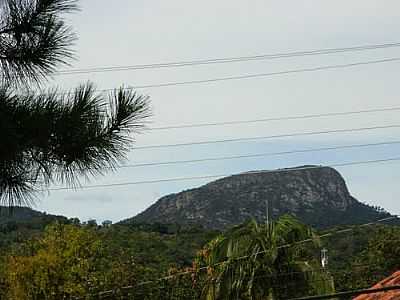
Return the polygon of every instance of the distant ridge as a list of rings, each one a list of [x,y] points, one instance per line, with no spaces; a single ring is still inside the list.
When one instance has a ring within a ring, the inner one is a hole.
[[[45,213],[34,210],[28,207],[12,207],[0,206],[0,225],[5,224],[10,222],[19,223],[26,223],[38,221],[44,221],[48,220],[49,222],[58,220],[61,221],[65,221],[68,219],[63,216],[58,216]]]

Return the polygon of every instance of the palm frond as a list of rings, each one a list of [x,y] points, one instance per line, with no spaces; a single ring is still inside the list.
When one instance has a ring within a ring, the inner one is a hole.
[[[276,221],[265,224],[258,224],[254,221],[233,228],[208,244],[200,254],[199,264],[204,264],[210,266],[203,292],[203,299],[284,299],[293,297],[292,291],[288,290],[277,289],[277,286],[286,281],[295,281],[310,290],[317,288],[310,282],[320,275],[317,271],[312,277],[307,275],[308,271],[316,269],[315,258],[304,251],[304,244],[298,241],[309,240],[310,244],[318,247],[318,240],[311,229],[290,216],[283,216]],[[299,274],[297,275],[285,275],[283,274]]]

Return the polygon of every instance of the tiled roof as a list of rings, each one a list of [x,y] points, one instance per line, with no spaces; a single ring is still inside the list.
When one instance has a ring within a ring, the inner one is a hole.
[[[382,292],[377,293],[361,295],[353,299],[354,300],[400,300],[400,290],[394,290],[390,291]],[[396,285],[400,285],[400,271],[395,272],[395,273],[381,281],[372,287],[371,289],[374,289],[389,286]]]

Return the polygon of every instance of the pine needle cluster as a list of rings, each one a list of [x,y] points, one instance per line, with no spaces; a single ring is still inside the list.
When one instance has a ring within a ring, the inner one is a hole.
[[[132,134],[136,134],[145,128],[146,119],[152,115],[148,97],[124,88],[117,89],[107,96],[97,93],[92,83],[83,84],[69,92],[61,92],[58,88],[42,93],[35,92],[30,86],[36,86],[50,75],[61,65],[65,65],[74,56],[71,47],[75,39],[73,31],[64,21],[63,14],[77,10],[76,0],[5,0],[0,7],[0,203],[11,206],[18,205],[30,205],[39,191],[45,190],[50,183],[59,182],[74,185],[79,184],[79,178],[100,175],[115,168],[120,162],[124,160],[134,141]]]

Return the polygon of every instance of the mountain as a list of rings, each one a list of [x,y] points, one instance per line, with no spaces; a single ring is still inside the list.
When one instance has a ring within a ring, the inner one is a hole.
[[[124,223],[134,222],[192,224],[198,224],[210,229],[225,229],[254,218],[258,221],[266,221],[267,202],[270,218],[276,218],[284,214],[292,214],[305,223],[317,228],[325,228],[337,225],[356,224],[373,221],[391,215],[380,208],[375,208],[362,203],[351,196],[346,185],[345,181],[338,171],[330,167],[302,166],[296,168],[242,173],[217,180],[200,187],[163,197],[143,212],[132,218],[124,221]]]

